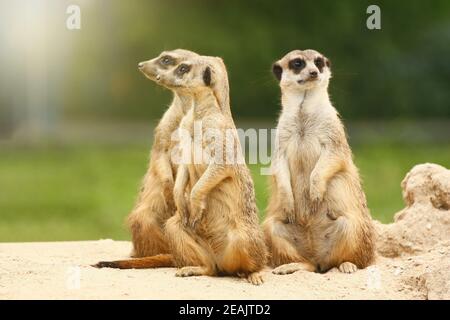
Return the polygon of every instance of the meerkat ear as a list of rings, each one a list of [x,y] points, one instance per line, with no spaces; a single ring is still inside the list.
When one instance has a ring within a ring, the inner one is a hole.
[[[277,80],[280,81],[282,76],[282,72],[283,72],[282,68],[279,64],[275,63],[274,63],[272,67],[272,71]]]
[[[325,58],[325,63],[328,68],[332,67],[331,66],[331,61],[327,58]]]
[[[203,80],[206,86],[210,86],[211,84],[211,70],[209,66],[207,67],[206,67],[203,73]]]

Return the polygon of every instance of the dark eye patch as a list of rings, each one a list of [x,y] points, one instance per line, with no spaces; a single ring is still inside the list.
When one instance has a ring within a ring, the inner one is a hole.
[[[191,66],[186,64],[180,64],[182,65],[178,66],[175,72],[179,75],[181,76],[187,73],[191,70]]]
[[[324,61],[323,57],[317,57],[314,61],[314,63],[321,73],[323,72],[323,69],[325,65],[325,61]]]
[[[282,73],[283,71],[281,66],[277,64],[274,64],[272,67],[272,71],[277,80],[280,81],[282,76]]]
[[[159,64],[163,66],[167,66],[174,65],[176,62],[174,58],[170,56],[166,55],[159,59]]]
[[[289,69],[293,70],[295,74],[296,73],[299,73],[306,65],[305,61],[303,59],[297,58],[292,60],[290,60],[288,65]]]

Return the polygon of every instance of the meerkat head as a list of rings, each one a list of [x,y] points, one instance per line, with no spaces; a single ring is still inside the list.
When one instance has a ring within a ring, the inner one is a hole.
[[[229,95],[229,87],[227,71],[224,63],[222,59],[218,57],[206,56],[201,56],[197,55],[188,59],[184,60],[173,68],[164,73],[160,73],[157,81],[162,85],[173,91],[181,93],[194,94],[203,91],[211,91],[214,95],[221,110],[230,114]]]
[[[282,58],[274,63],[272,69],[273,73],[278,80],[281,88],[287,90],[300,91],[312,89],[318,87],[327,87],[331,76],[330,63],[329,59],[324,56],[320,53],[314,50],[295,50],[288,53]]]
[[[159,56],[153,59],[146,61],[138,63],[138,69],[149,79],[156,82],[159,82],[162,74],[172,71],[175,68],[181,63],[186,60],[199,56],[197,53],[188,50],[180,49],[175,50],[162,52]]]
[[[183,61],[167,72],[160,74],[159,81],[160,83],[170,89],[182,91],[181,90],[192,92],[192,93],[203,90],[211,90],[214,84],[215,78],[213,75],[215,72],[211,63],[212,57],[198,56]]]

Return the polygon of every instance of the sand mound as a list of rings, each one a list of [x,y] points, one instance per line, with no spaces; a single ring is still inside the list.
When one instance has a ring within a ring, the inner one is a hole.
[[[380,255],[390,258],[400,257],[406,260],[407,267],[424,266],[414,276],[405,280],[407,284],[415,286],[418,290],[426,293],[426,297],[430,299],[450,299],[450,209],[450,170],[438,165],[426,163],[415,166],[406,176],[401,184],[406,207],[395,215],[394,223],[386,225],[376,222],[378,234],[377,250]],[[408,261],[414,261],[413,266],[408,265]]]
[[[208,277],[176,278],[174,268],[138,270],[97,269],[89,266],[101,260],[128,258],[131,248],[130,242],[106,240],[83,242],[31,243],[0,243],[0,299],[197,299],[450,299],[450,171],[440,166],[432,164],[424,164],[413,167],[401,184],[406,208],[396,214],[394,223],[386,225],[375,222],[378,233],[378,256],[375,265],[351,274],[343,274],[334,269],[324,274],[298,271],[292,275],[276,276],[268,268],[264,273],[265,283],[261,286],[253,286],[240,279],[229,277]]]
[[[406,176],[401,184],[406,207],[395,215],[394,223],[387,225],[383,225],[377,222],[377,229],[379,233],[378,246],[378,252],[385,257],[393,257],[416,254],[426,252],[430,249],[440,244],[445,246],[450,240],[450,170],[438,165],[432,164],[422,164],[414,167]]]

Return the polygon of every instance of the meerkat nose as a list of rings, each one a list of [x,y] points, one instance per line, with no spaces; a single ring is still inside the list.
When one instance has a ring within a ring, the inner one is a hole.
[[[144,63],[142,62],[141,61],[138,65],[138,68],[141,69],[144,67]]]
[[[316,71],[310,71],[309,73],[312,78],[316,78],[318,76],[318,72]]]

